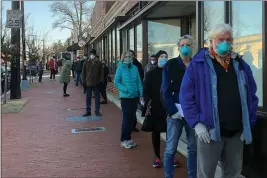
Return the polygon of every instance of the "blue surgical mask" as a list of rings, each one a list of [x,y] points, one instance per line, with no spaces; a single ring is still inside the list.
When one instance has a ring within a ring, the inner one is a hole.
[[[158,67],[163,68],[167,62],[167,58],[159,58],[158,61]]]
[[[186,45],[185,45],[181,47],[180,50],[181,55],[186,57],[191,55],[191,48]]]
[[[223,56],[229,53],[230,49],[230,44],[228,42],[224,41],[219,43],[218,43],[216,47],[216,51],[218,54]]]
[[[124,58],[123,63],[126,64],[131,64],[132,63],[132,59],[130,58]]]

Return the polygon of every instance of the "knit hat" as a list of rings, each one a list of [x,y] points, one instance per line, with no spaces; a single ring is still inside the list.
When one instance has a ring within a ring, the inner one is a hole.
[[[166,51],[161,50],[156,54],[157,60],[160,56],[160,55],[164,54],[168,55]]]
[[[90,52],[90,54],[92,54],[96,55],[96,50],[94,49],[93,48]]]

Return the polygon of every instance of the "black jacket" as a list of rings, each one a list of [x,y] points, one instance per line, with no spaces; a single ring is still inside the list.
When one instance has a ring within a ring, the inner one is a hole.
[[[144,71],[141,63],[136,59],[133,60],[133,65],[135,65],[138,69],[141,80],[142,82],[144,79]]]
[[[165,132],[166,130],[166,116],[167,118],[166,112],[161,101],[160,94],[160,90],[162,79],[162,73],[163,69],[158,67],[156,67],[148,72],[145,77],[143,91],[144,89],[144,97],[145,103],[148,103],[150,99],[152,100],[151,105],[151,115],[146,117],[147,121],[147,125],[143,127],[144,130],[149,131]]]
[[[104,73],[104,83],[108,83],[108,76],[110,75],[109,70],[109,68],[105,65],[103,63]]]

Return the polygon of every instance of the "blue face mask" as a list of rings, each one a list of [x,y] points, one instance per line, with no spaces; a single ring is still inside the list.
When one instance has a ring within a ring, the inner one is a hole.
[[[185,56],[190,56],[191,54],[191,48],[186,45],[185,45],[181,47],[180,50],[181,55],[187,57]]]
[[[167,62],[167,58],[159,58],[158,61],[158,67],[163,68]]]
[[[218,54],[223,56],[224,55],[228,54],[230,50],[230,46],[228,42],[224,41],[219,43],[218,43],[216,47],[216,50]]]
[[[124,58],[123,63],[126,64],[131,64],[132,63],[132,59],[130,58]]]

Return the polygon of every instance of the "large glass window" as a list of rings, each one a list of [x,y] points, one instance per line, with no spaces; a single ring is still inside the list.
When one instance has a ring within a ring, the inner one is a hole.
[[[129,48],[130,50],[134,50],[134,28],[132,28],[128,31],[129,35]]]
[[[136,27],[136,31],[137,39],[136,37],[137,43],[136,41],[137,47],[137,52],[136,57],[137,55],[137,60],[142,63],[143,50],[143,46],[142,41],[143,43],[142,28],[142,24],[141,24]]]
[[[118,61],[119,63],[121,53],[122,53],[120,50],[120,32],[118,29],[116,33],[118,34],[116,34],[117,36],[117,42],[116,40],[117,45],[116,58],[117,61],[116,66],[117,66]]]
[[[208,45],[208,35],[211,30],[215,25],[220,23],[224,23],[224,1],[205,1],[204,4],[204,41],[204,46],[207,47]]]
[[[164,50],[168,53],[169,57],[169,59],[175,57],[177,57],[179,53],[178,51],[177,42],[178,38],[181,37],[181,21],[178,19],[169,19],[167,20],[158,20],[148,21],[148,55],[156,54],[159,50]]]
[[[102,37],[101,44],[101,57],[103,61],[104,58],[104,39]]]
[[[256,81],[258,90],[257,91],[257,95],[259,98],[259,106],[263,106],[263,87],[262,82],[263,78],[262,65],[263,58],[262,57],[262,1],[232,1],[232,7],[233,35],[234,39],[233,43],[233,47],[234,51],[238,52],[239,54],[244,55],[243,59],[249,64],[252,70],[254,77]]]
[[[109,60],[108,65],[109,63],[109,69],[111,72],[111,66],[112,62],[111,64],[112,52],[111,48],[112,42],[111,40],[112,36],[110,31],[108,37],[109,35],[109,42],[108,47],[109,51],[108,56]]]
[[[112,72],[111,70],[112,74],[115,72],[116,59],[115,61],[116,52],[115,49],[116,42],[115,33],[115,29],[113,29],[112,34],[112,41],[113,39],[112,44],[112,49],[113,47],[112,56]]]

